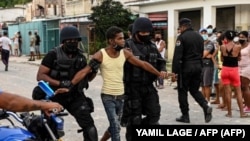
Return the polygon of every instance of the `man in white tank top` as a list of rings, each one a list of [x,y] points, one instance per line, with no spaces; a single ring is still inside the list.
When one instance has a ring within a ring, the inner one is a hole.
[[[155,43],[158,49],[158,50],[160,53],[163,59],[164,58],[165,60],[166,45],[165,41],[163,39],[162,41],[162,36],[160,32],[156,32],[155,35]],[[158,89],[163,89],[164,87],[164,79],[160,78],[157,79],[159,85],[157,85]]]

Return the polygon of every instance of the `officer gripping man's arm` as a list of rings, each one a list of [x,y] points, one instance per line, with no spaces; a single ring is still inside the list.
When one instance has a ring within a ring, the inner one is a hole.
[[[74,86],[75,85],[88,75],[91,75],[90,81],[96,76],[96,72],[97,73],[100,66],[100,62],[96,59],[91,59],[88,65],[84,68],[78,72],[76,74],[72,80],[71,80],[66,88],[60,88],[55,91],[55,95],[56,94],[62,93],[69,92]]]

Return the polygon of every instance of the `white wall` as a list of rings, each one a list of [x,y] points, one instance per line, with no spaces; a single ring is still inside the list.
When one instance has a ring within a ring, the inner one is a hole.
[[[25,17],[25,13],[26,14],[24,9],[22,8],[9,8],[7,9],[0,9],[0,23],[4,22],[5,21],[16,21],[16,18],[19,17]]]

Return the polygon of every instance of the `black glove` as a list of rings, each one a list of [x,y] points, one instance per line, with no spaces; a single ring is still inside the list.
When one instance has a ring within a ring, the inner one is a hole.
[[[60,86],[59,84],[60,88],[66,88],[70,89],[74,86],[73,85],[70,80],[62,80],[64,81],[60,81]]]

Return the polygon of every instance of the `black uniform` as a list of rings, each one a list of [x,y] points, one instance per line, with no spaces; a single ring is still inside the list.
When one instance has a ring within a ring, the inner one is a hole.
[[[205,116],[205,121],[208,122],[211,120],[211,111],[212,113],[211,107],[208,107],[207,102],[202,94],[199,90],[200,85],[201,81],[202,65],[202,59],[204,47],[204,41],[202,37],[190,27],[180,34],[177,39],[174,54],[172,65],[172,72],[176,74],[177,74],[178,97],[179,105],[182,115],[181,117],[176,119],[177,121],[181,122],[185,122],[189,123],[189,113],[188,96],[188,90],[192,96],[199,105],[203,108]]]
[[[88,80],[87,76],[85,79],[81,80],[81,82],[74,86],[69,93],[59,94],[51,98],[51,100],[59,103],[73,116],[74,116],[77,122],[82,129],[84,138],[85,141],[98,141],[96,126],[95,128],[93,117],[92,119],[91,113],[94,109],[92,101],[90,98],[86,97],[83,91],[84,88],[88,88]],[[41,64],[51,69],[49,76],[54,79],[61,81],[67,80],[71,80],[75,74],[87,65],[87,61],[85,56],[84,56],[82,51],[79,49],[78,53],[72,58],[69,58],[65,52],[63,51],[62,47],[57,47],[46,55],[42,61]],[[42,94],[40,89],[37,85],[33,92],[33,99],[44,99],[45,94]],[[49,86],[54,90],[55,90],[61,87]]]
[[[158,122],[160,118],[161,106],[160,107],[158,92],[152,83],[158,78],[155,75],[148,72],[141,68],[135,66],[127,62],[126,62],[124,66],[124,73],[125,95],[128,97],[125,99],[124,108],[123,118],[127,118],[126,137],[127,140],[130,141],[132,136],[131,127],[133,125],[154,125],[159,124]],[[160,71],[166,71],[166,62],[161,56],[157,49],[156,45],[152,41],[151,43],[150,38],[144,36],[149,40],[144,40],[144,42],[138,42],[135,37],[135,34],[138,34],[139,31],[146,30],[150,31],[150,28],[152,28],[151,21],[149,24],[149,20],[145,18],[141,18],[138,22],[133,23],[133,38],[126,41],[126,47],[130,48],[133,54],[141,60],[146,61],[156,68]],[[148,24],[148,27],[142,27]],[[146,117],[142,118],[143,114]]]

